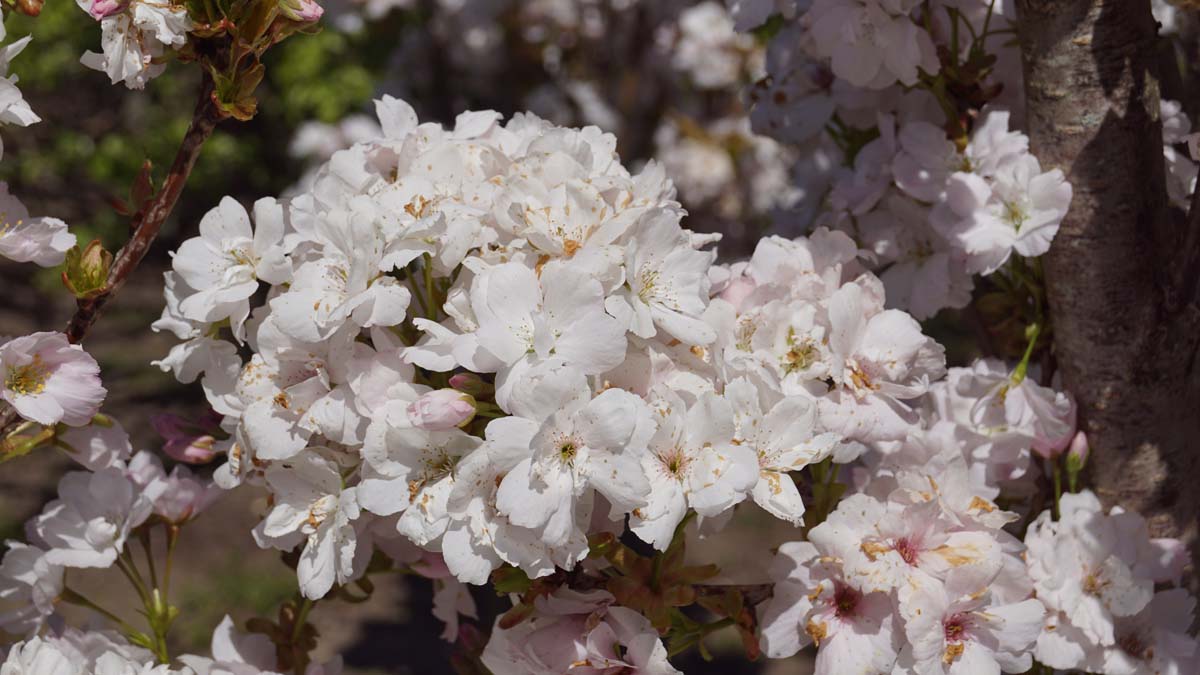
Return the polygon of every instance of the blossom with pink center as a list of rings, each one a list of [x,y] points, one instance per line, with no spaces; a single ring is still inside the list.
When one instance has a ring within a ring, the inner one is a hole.
[[[863,590],[884,591],[928,584],[954,577],[962,579],[976,590],[984,588],[999,574],[1004,563],[1004,556],[996,531],[961,524],[936,498],[908,505],[904,503],[905,491],[900,490],[885,502],[861,493],[845,498],[827,519],[809,533],[809,539],[824,550],[842,559],[847,575],[855,579]]]
[[[1013,604],[1000,604],[990,593],[952,582],[945,584],[929,584],[901,592],[907,595],[907,604],[921,610],[907,613],[904,632],[911,647],[912,671],[924,675],[972,675],[977,673],[1026,672],[1032,665],[1030,650],[1042,629],[1045,609],[1037,599],[1027,599]]]
[[[810,542],[793,542],[782,545],[770,572],[775,583],[773,596],[761,610],[761,644],[765,654],[772,658],[784,658],[813,643],[817,648],[816,673],[868,673],[891,672],[900,647],[894,603],[889,594],[860,590],[844,573],[837,559],[826,555]]]
[[[0,372],[3,376],[3,385],[0,389],[0,397],[12,405],[23,418],[45,425],[62,423],[72,426],[84,426],[97,414],[107,392],[101,384],[98,363],[79,346],[70,344],[64,334],[55,332],[39,332],[0,343]]]

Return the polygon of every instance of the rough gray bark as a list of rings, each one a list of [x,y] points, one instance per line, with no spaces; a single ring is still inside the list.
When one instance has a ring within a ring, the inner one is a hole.
[[[1197,276],[1200,272],[1200,227],[1169,208],[1165,189],[1158,80],[1156,74],[1157,29],[1148,0],[1017,0],[1032,149],[1045,168],[1062,168],[1075,189],[1071,208],[1044,260],[1056,355],[1065,384],[1079,401],[1081,424],[1091,442],[1090,483],[1107,505],[1120,504],[1148,516],[1153,536],[1182,536],[1197,557],[1197,516],[1200,512],[1200,391],[1196,351],[1200,343],[1200,311],[1197,307]],[[1194,573],[1188,584],[1197,587]]]

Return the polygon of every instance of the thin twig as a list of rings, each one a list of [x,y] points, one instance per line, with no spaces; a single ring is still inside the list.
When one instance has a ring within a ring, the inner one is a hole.
[[[120,289],[145,256],[165,221],[174,209],[202,148],[221,118],[219,111],[213,99],[213,82],[206,73],[193,117],[162,188],[136,222],[133,235],[116,255],[109,274],[106,290],[94,298],[79,301],[77,309],[66,330],[67,337],[73,343],[81,342],[93,325],[100,311]]]
[[[773,593],[773,585],[768,583],[760,584],[744,584],[736,585],[714,584],[699,584],[692,586],[700,596],[720,596],[731,590],[742,594],[747,605],[754,606],[770,598]]]
[[[145,210],[135,217],[131,238],[117,253],[110,269],[105,290],[94,298],[77,301],[77,308],[65,331],[69,341],[74,344],[81,342],[93,326],[101,310],[120,289],[148,252],[162,226],[173,210],[183,190],[202,148],[222,116],[213,98],[214,86],[211,78],[206,72],[193,117],[162,187],[154,196]],[[16,422],[18,415],[12,405],[0,404],[0,437]]]

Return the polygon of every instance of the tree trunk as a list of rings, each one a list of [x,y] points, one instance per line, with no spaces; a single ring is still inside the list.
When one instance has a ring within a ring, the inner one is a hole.
[[[1061,168],[1074,188],[1074,199],[1044,263],[1053,334],[1053,346],[1065,385],[1079,403],[1080,423],[1090,441],[1089,482],[1106,505],[1119,504],[1147,516],[1153,536],[1183,538],[1197,559],[1197,517],[1200,510],[1200,396],[1197,361],[1200,327],[1196,280],[1200,270],[1200,228],[1169,208],[1165,187],[1158,77],[1156,73],[1157,29],[1148,0],[1017,0],[1032,150],[1046,169]],[[1196,576],[1189,572],[1188,585],[1196,590]]]

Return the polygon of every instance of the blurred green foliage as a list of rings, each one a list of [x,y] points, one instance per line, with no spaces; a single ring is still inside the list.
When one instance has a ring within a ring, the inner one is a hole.
[[[27,128],[8,127],[3,130],[5,149],[0,175],[35,214],[64,218],[84,243],[95,237],[114,250],[125,241],[128,222],[108,205],[110,196],[124,198],[144,158],[153,161],[155,180],[163,178],[191,117],[199,80],[198,65],[171,62],[164,74],[152,81],[144,91],[129,91],[122,85],[111,85],[105,74],[85,68],[78,60],[86,50],[99,50],[100,25],[70,0],[49,0],[37,19],[14,14],[5,18],[10,41],[32,33],[33,41],[11,66],[29,103],[44,121]],[[267,76],[260,90],[260,114],[248,123],[226,120],[206,145],[175,215],[162,234],[169,245],[192,232],[200,216],[227,194],[248,204],[261,196],[277,195],[298,179],[304,167],[287,153],[294,130],[307,119],[334,122],[369,105],[388,55],[377,38],[389,21],[359,33],[347,34],[328,29],[316,35],[296,35],[266,54]]]
[[[219,572],[205,577],[207,583],[183,585],[179,600],[180,618],[171,637],[181,643],[177,648],[196,653],[206,653],[213,629],[227,613],[239,621],[251,616],[273,617],[279,605],[296,594],[296,581],[294,575],[280,572],[278,565],[267,567],[248,564],[246,560],[238,556],[229,556],[219,568]]]

